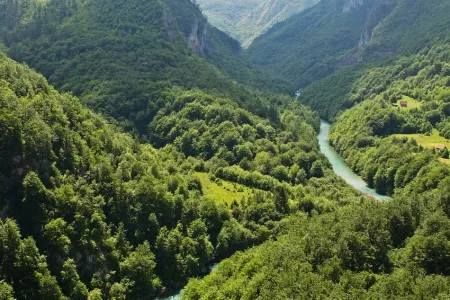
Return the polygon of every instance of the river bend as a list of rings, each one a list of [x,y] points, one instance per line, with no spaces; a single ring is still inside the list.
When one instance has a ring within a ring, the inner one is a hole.
[[[329,136],[331,125],[330,123],[324,120],[321,120],[320,132],[318,137],[319,139],[320,151],[327,157],[331,164],[335,173],[356,189],[367,195],[372,197],[378,200],[387,200],[391,197],[379,194],[373,189],[368,187],[366,182],[359,176],[350,169],[346,164],[343,158],[330,146],[329,141]]]

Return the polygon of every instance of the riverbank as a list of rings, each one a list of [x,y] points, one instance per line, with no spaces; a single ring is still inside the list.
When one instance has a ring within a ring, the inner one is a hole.
[[[318,136],[320,148],[320,151],[327,157],[331,164],[335,173],[349,184],[364,194],[374,198],[378,200],[383,201],[390,199],[390,197],[379,194],[373,189],[369,188],[364,180],[350,169],[346,164],[344,160],[329,144],[329,136],[331,124],[325,120],[321,120],[320,132]],[[171,291],[159,300],[177,300],[181,299],[182,288],[181,290]],[[210,267],[210,271],[212,271],[216,268],[218,264],[215,264]]]
[[[385,201],[391,198],[388,196],[382,195],[378,193],[373,189],[369,188],[364,180],[350,169],[346,164],[343,158],[330,146],[329,141],[329,136],[331,125],[330,123],[324,120],[321,120],[320,132],[318,136],[319,140],[320,147],[320,151],[327,157],[331,164],[335,173],[349,184],[364,194],[374,198],[381,201]]]
[[[160,298],[157,298],[157,300],[180,300],[181,298],[181,294],[183,290],[184,289],[178,289],[180,290],[176,290],[168,292],[167,294]],[[209,271],[205,276],[207,275],[216,269],[218,265],[218,263],[217,263],[210,265],[208,269],[210,270]]]

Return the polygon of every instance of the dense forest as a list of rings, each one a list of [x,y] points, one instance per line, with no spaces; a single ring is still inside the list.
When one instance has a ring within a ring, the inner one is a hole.
[[[203,280],[191,280],[183,293],[183,299],[311,299],[322,298],[345,299],[445,299],[450,296],[449,261],[450,173],[448,148],[436,150],[433,143],[448,143],[450,61],[448,41],[439,41],[421,50],[418,54],[391,61],[383,66],[368,68],[353,84],[348,100],[358,104],[340,114],[333,128],[329,139],[351,167],[363,177],[377,192],[394,196],[384,203],[363,199],[359,202],[349,202],[330,211],[304,210],[291,217],[287,231],[274,240],[227,259],[213,272]]]
[[[446,299],[450,297],[450,79],[449,4],[444,1],[404,0],[324,0],[307,10],[273,27],[245,52],[237,42],[209,24],[195,1],[181,0],[120,1],[88,0],[0,0],[0,299],[152,299],[184,287],[182,299]],[[350,167],[378,192],[392,197],[382,203],[358,192],[335,175],[330,163],[320,151],[317,135],[321,117],[334,121],[329,140]],[[286,94],[302,87],[297,101]],[[219,266],[207,276],[213,263]]]
[[[345,70],[336,78],[339,82],[318,81],[341,69],[361,62],[372,63],[397,55],[409,55],[417,52],[435,38],[447,38],[450,24],[447,14],[450,8],[448,1],[398,0],[365,0],[361,1],[333,0],[323,0],[313,7],[274,26],[265,34],[256,39],[246,53],[254,66],[280,75],[284,78],[293,82],[298,89],[308,88],[308,93],[302,101],[313,107],[320,101],[319,110],[327,105],[335,106],[335,101],[330,97],[343,95],[337,91],[323,100],[323,86],[336,89],[352,80],[351,78],[341,78],[357,74]]]
[[[29,54],[25,60],[42,70],[51,70],[46,74],[62,90],[69,90],[81,96],[80,100],[69,93],[60,94],[49,85],[43,77],[1,55],[0,59],[1,141],[0,149],[1,171],[1,293],[3,298],[98,299],[152,298],[167,289],[177,288],[186,283],[188,277],[205,274],[212,262],[273,238],[285,230],[288,216],[299,210],[308,210],[312,207],[325,211],[346,203],[338,196],[343,193],[359,196],[333,175],[325,158],[320,154],[315,137],[319,122],[317,115],[286,96],[262,92],[235,83],[225,74],[216,69],[217,77],[195,78],[206,85],[177,85],[176,81],[163,84],[163,73],[143,81],[150,83],[147,94],[135,80],[138,74],[129,67],[105,77],[105,69],[86,75],[98,77],[97,81],[68,67],[75,64],[83,70],[79,56],[71,54],[61,58],[54,47],[74,41],[62,38],[60,42],[48,43],[50,37],[58,39],[60,19],[47,36],[31,37],[20,31],[37,26],[25,24],[50,16],[49,7],[23,6],[17,36],[10,29],[4,31],[6,52],[21,57],[23,51]],[[207,184],[219,186],[229,182],[251,191],[251,195],[232,202],[205,192],[202,183],[203,174],[207,174]],[[136,101],[136,97],[148,102],[149,109],[148,122],[124,124],[123,120],[135,121],[127,111],[143,112],[125,99]],[[123,129],[137,132],[139,138],[151,141],[159,150],[147,144],[143,144],[103,117],[84,107],[85,102],[112,117],[116,117]],[[213,70],[212,65],[187,49],[186,53],[200,70]],[[80,53],[86,67],[97,65],[92,50]],[[73,2],[73,14],[62,18],[80,22],[78,2]],[[48,60],[37,60],[33,53],[40,42]],[[116,65],[109,60],[103,61],[97,66],[114,70]],[[213,81],[221,77],[225,86],[235,85],[234,89],[223,89]],[[90,43],[80,28],[67,35],[77,34]],[[102,99],[113,102],[104,107]],[[131,105],[132,110],[126,110],[122,105]],[[127,91],[126,80],[133,84]],[[66,51],[73,51],[74,47],[65,47]],[[126,68],[125,59],[119,65]],[[86,83],[93,88],[84,90]],[[119,98],[120,94],[133,98]]]
[[[201,272],[212,259],[214,248],[210,240],[208,230],[214,231],[231,217],[227,210],[211,201],[202,200],[201,189],[195,178],[185,175],[173,160],[171,152],[158,152],[149,145],[141,145],[97,115],[83,107],[77,99],[68,94],[60,95],[49,86],[42,77],[2,56],[0,61],[1,95],[1,151],[2,219],[8,217],[1,225],[1,275],[5,285],[10,284],[14,291],[13,296],[20,299],[40,298],[46,299],[71,298],[80,299],[87,298],[100,299],[102,295],[122,299],[126,296],[137,298],[158,293],[162,284],[173,284],[185,280],[183,276]],[[174,277],[170,267],[177,269],[178,278]],[[170,235],[174,243],[170,244]],[[164,266],[157,262],[164,261]]]
[[[330,47],[331,64],[325,58],[326,47],[301,55],[294,43],[301,41],[299,49],[315,48],[319,43],[304,44],[303,35],[313,34],[317,27],[308,19],[324,26],[336,25],[320,32],[324,34],[345,30],[348,23],[323,22],[319,9],[331,9],[324,1],[312,9],[274,27],[250,47],[249,54],[257,65],[267,64],[267,68],[299,80],[314,76],[306,81],[298,81],[299,86],[313,82],[301,91],[299,100],[317,110],[322,117],[335,121],[329,141],[344,158],[348,165],[379,193],[391,195],[391,200],[384,202],[369,200],[350,202],[331,211],[306,210],[290,218],[288,229],[275,240],[237,254],[223,261],[216,270],[204,279],[191,280],[183,293],[183,299],[300,299],[323,298],[346,299],[444,299],[449,297],[449,237],[447,233],[449,221],[449,180],[450,176],[449,137],[450,54],[448,40],[438,38],[448,32],[448,3],[429,1],[399,1],[385,12],[387,16],[373,31],[373,36],[354,52],[340,54]],[[359,64],[344,67],[335,63],[354,54],[358,55]],[[321,73],[302,68],[300,64],[318,67],[328,71]],[[364,38],[365,30],[360,28],[353,45],[349,50],[358,45],[358,40]],[[298,33],[292,32],[308,22],[308,30]],[[363,5],[371,5],[377,1],[362,1]],[[347,47],[342,40],[336,42],[339,47]],[[350,5],[351,1],[342,1],[341,6]],[[323,42],[328,40],[319,36],[318,40]]]
[[[263,117],[266,113],[254,89],[238,84],[236,80],[251,86],[266,87],[275,90],[285,90],[290,88],[284,82],[274,80],[251,68],[239,55],[240,47],[238,43],[208,24],[195,5],[188,0],[146,1],[132,1],[126,4],[112,1],[50,1],[42,3],[29,0],[0,1],[0,6],[8,17],[1,20],[4,30],[0,34],[7,48],[6,53],[16,60],[27,63],[41,73],[58,89],[72,92],[91,107],[120,121],[124,127],[142,132],[158,110],[158,100],[162,98],[164,90],[175,85],[188,89],[199,88],[212,93],[232,98]]]
[[[274,26],[266,33],[256,39],[246,53],[252,64],[262,69],[281,75],[294,83],[297,88],[302,88],[314,82],[331,74],[343,66],[350,65],[358,60],[358,53],[353,53],[361,38],[361,32],[370,16],[376,11],[378,6],[373,2],[383,2],[378,0],[370,1],[364,1],[349,10],[346,9],[344,1],[323,0],[310,9]]]
[[[288,233],[273,241],[238,254],[222,262],[217,269],[203,280],[191,280],[183,293],[183,299],[313,299],[322,298],[345,299],[446,299],[449,295],[450,282],[447,258],[449,254],[448,239],[449,219],[439,196],[447,187],[443,184],[439,190],[429,191],[429,195],[418,198],[402,195],[386,203],[380,203],[370,200],[347,206],[327,213],[314,212],[310,214],[300,214],[291,219]]]
[[[424,49],[416,55],[403,58],[386,66],[369,69],[354,85],[349,100],[362,103],[346,111],[339,117],[330,139],[335,148],[342,153],[352,167],[360,172],[369,184],[384,193],[393,193],[396,188],[403,188],[417,176],[421,177],[423,173],[418,171],[425,166],[441,157],[445,163],[449,157],[448,149],[434,149],[441,143],[446,144],[449,138],[450,118],[450,59],[449,42],[442,41]],[[407,107],[402,107],[401,102],[406,102]],[[447,173],[441,166],[439,172]]]
[[[39,298],[94,298],[146,298],[159,293],[162,287],[177,287],[184,283],[187,277],[204,273],[211,262],[275,236],[285,227],[283,219],[291,213],[303,208],[301,199],[307,196],[311,204],[326,210],[341,204],[335,192],[345,189],[344,185],[332,175],[324,158],[318,154],[318,146],[307,142],[314,137],[317,118],[311,111],[295,104],[272,123],[243,110],[233,100],[216,98],[199,91],[184,92],[177,89],[167,96],[167,107],[151,122],[160,150],[137,141],[82,105],[78,99],[69,94],[60,94],[47,84],[44,78],[1,55],[0,60],[1,105],[0,140],[2,221],[1,226],[1,264],[2,294],[20,299]],[[196,172],[210,172],[211,180],[236,182],[255,190],[255,194],[229,206],[214,201],[203,190]],[[198,122],[197,131],[188,130],[182,135],[178,133],[186,123]],[[172,129],[164,140],[167,126]]]

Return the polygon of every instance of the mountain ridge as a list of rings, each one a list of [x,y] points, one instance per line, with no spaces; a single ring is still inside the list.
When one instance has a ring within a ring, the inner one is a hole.
[[[325,77],[346,66],[356,64],[362,61],[373,62],[385,59],[398,54],[411,54],[415,51],[419,51],[424,44],[434,37],[444,37],[447,31],[438,28],[448,28],[448,22],[444,17],[448,4],[444,2],[435,1],[427,2],[416,0],[410,1],[394,0],[322,1],[310,9],[274,26],[266,33],[256,39],[246,52],[253,65],[261,69],[281,74],[283,78],[293,81],[297,87],[302,88],[317,80]],[[420,34],[420,31],[427,31],[428,35]],[[413,31],[416,38],[412,37]],[[388,39],[393,36],[397,38]]]
[[[241,42],[244,48],[247,48],[255,38],[266,31],[275,24],[288,18],[316,4],[320,0],[300,0],[290,1],[282,0],[252,1],[242,2],[238,4],[233,1],[225,1],[199,0],[198,3],[212,24],[216,26]]]

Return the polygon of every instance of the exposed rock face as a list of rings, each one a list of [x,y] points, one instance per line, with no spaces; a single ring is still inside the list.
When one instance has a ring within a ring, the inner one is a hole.
[[[207,24],[206,22],[202,24],[197,18],[196,18],[194,22],[191,24],[191,32],[188,37],[189,45],[192,51],[199,55],[204,55],[205,53],[207,42]]]
[[[365,27],[362,32],[360,40],[358,46],[359,57],[359,61],[362,60],[362,52],[367,45],[373,40],[374,31],[376,31],[377,26],[379,26],[383,21],[393,10],[397,4],[397,0],[375,0],[371,8],[371,12]]]
[[[282,1],[278,0],[272,0],[269,2],[264,4],[265,7],[262,10],[261,8],[262,12],[258,17],[257,15],[257,24],[259,25],[263,25],[266,23],[271,22],[271,20],[277,18],[277,16],[281,13],[285,12],[289,7]],[[248,17],[255,14],[254,10]]]
[[[167,29],[168,29],[168,35],[170,40],[172,40],[174,39],[175,29],[172,15],[171,15],[169,10],[166,7],[163,11],[163,19]]]
[[[343,4],[343,12],[348,13],[357,8],[365,5],[369,12],[366,23],[361,32],[361,36],[357,46],[355,49],[343,57],[336,65],[339,67],[355,64],[363,60],[363,54],[365,47],[371,43],[373,39],[373,35],[376,30],[377,26],[381,24],[386,17],[390,14],[397,4],[397,0],[345,0]]]
[[[349,12],[354,9],[360,6],[364,5],[364,0],[346,0],[343,7],[343,12]]]
[[[372,32],[373,28],[371,29],[370,30],[367,26],[362,32],[361,34],[361,38],[358,45],[358,49],[361,49],[372,40]]]
[[[188,46],[192,51],[198,55],[203,56],[207,51],[208,45],[207,41],[208,23],[206,19],[200,14],[198,15],[192,14],[188,15],[189,19],[184,19],[185,24],[182,26],[176,21],[180,21],[173,17],[173,12],[170,5],[164,6],[164,8],[162,17],[164,21],[168,34],[170,40],[174,40],[176,37],[176,33],[179,29],[182,33],[183,32],[188,41]]]

